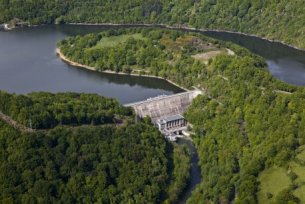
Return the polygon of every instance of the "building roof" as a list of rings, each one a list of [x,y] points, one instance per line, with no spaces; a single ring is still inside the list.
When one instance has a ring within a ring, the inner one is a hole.
[[[175,121],[176,120],[183,119],[185,118],[181,115],[180,114],[176,115],[170,116],[160,119],[163,120],[166,122]]]

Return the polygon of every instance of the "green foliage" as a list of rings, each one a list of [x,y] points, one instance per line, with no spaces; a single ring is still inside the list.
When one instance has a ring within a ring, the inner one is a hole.
[[[117,101],[91,94],[85,94],[63,93],[59,94],[43,93],[32,93],[28,95],[14,95],[0,91],[0,102],[1,112],[9,115],[19,122],[27,121],[30,116],[34,127],[45,128],[53,127],[53,129],[38,130],[32,133],[20,133],[0,120],[0,203],[7,203],[155,203],[159,203],[165,199],[175,201],[184,188],[189,177],[190,163],[190,156],[187,147],[182,146],[172,147],[151,123],[150,117],[134,124],[134,116],[130,108],[123,107]],[[123,125],[114,124],[117,118],[124,121]],[[65,126],[58,126],[65,123]]]
[[[167,192],[168,196],[168,199],[164,202],[167,203],[175,203],[177,202],[179,197],[187,185],[190,177],[190,170],[191,166],[190,159],[190,153],[188,147],[184,145],[180,146],[175,144],[174,146],[173,157],[173,169],[171,177],[171,183],[169,187]]]
[[[0,111],[10,116],[14,119],[28,127],[31,125],[35,129],[43,129],[52,128],[60,124],[63,125],[76,125],[89,124],[100,125],[104,124],[115,123],[117,117],[122,118],[126,116],[132,115],[132,110],[121,105],[113,99],[108,99],[97,95],[68,93],[53,94],[40,92],[41,93],[32,93],[28,95],[12,95],[5,93],[7,92],[0,91]]]
[[[304,143],[305,101],[304,89],[286,84],[275,79],[268,71],[264,60],[244,49],[233,44],[213,41],[212,45],[218,49],[227,47],[235,52],[235,56],[221,55],[210,60],[208,65],[202,64],[191,56],[205,51],[206,46],[211,40],[195,34],[163,30],[129,29],[125,31],[116,31],[121,34],[127,34],[141,33],[147,40],[135,39],[130,39],[123,43],[106,49],[109,53],[102,49],[95,50],[95,54],[86,55],[92,49],[87,46],[83,47],[79,46],[79,42],[89,40],[95,36],[76,37],[68,39],[59,44],[64,53],[73,59],[91,66],[97,61],[108,64],[110,60],[119,64],[116,68],[126,66],[126,53],[130,52],[130,57],[135,59],[132,65],[128,65],[133,70],[140,68],[147,73],[165,77],[183,86],[188,87],[194,86],[204,89],[206,95],[196,98],[193,102],[186,115],[187,119],[192,123],[199,155],[203,181],[194,193],[189,202],[194,203],[201,201],[220,203],[234,202],[239,203],[254,203],[258,201],[257,194],[259,190],[258,176],[265,169],[274,165],[285,166],[290,160],[296,156],[295,150]],[[278,192],[268,188],[263,194],[272,193],[274,200]],[[73,55],[74,49],[85,55]],[[103,32],[96,36],[105,36]],[[285,185],[280,190],[290,186]],[[99,57],[91,57],[99,54]],[[150,53],[143,56],[145,52]],[[284,177],[289,181],[289,177]]]
[[[215,202],[257,203],[258,183],[257,177],[265,168],[275,165],[285,166],[290,160],[296,156],[295,151],[304,139],[303,124],[305,120],[304,108],[304,89],[283,84],[272,77],[266,69],[262,69],[256,58],[247,54],[239,56],[217,56],[208,67],[206,73],[208,77],[199,82],[200,86],[206,88],[207,96],[201,96],[195,99],[186,115],[188,120],[194,125],[193,129],[196,134],[196,138],[203,178],[204,182],[200,186],[191,199],[190,203],[195,202],[199,199]],[[279,90],[291,89],[291,93],[286,93]],[[264,191],[275,195],[271,189]],[[275,180],[280,181],[277,175]]]
[[[150,124],[141,122],[136,124],[131,124],[127,127],[118,128],[112,125],[99,127],[94,126],[74,128],[57,127],[47,132],[40,132],[29,134],[22,134],[0,121],[0,203],[6,203],[10,201],[14,203],[159,203],[165,191],[168,180],[168,174],[166,152],[168,148],[164,137]]]
[[[86,0],[82,1],[76,0],[63,1],[51,0],[38,0],[26,1],[2,0],[0,3],[0,24],[15,19],[20,19],[31,24],[70,23],[155,23],[173,25],[187,25],[199,28],[221,29],[259,35],[271,39],[276,39],[305,48],[304,34],[305,30],[305,16],[304,12],[305,2],[301,0],[293,0],[288,2],[285,0],[271,0],[267,1],[257,0],[253,1],[247,0],[209,0],[204,1],[184,0],[185,1],[161,0],[154,1],[152,0],[117,0],[113,1],[97,0]]]
[[[284,191],[280,192],[276,198],[276,203],[281,204],[288,204],[299,203],[299,199],[293,195],[291,191],[289,190],[282,190]]]
[[[109,70],[117,72],[121,72],[157,76],[176,81],[182,85],[189,88],[203,74],[202,69],[205,65],[198,60],[193,59],[195,54],[207,52],[213,50],[218,50],[220,46],[225,46],[225,43],[216,41],[201,35],[192,33],[187,33],[171,30],[138,28],[136,29],[124,29],[112,30],[96,34],[91,34],[83,36],[70,37],[58,43],[59,48],[64,55],[70,59],[81,64],[90,66],[100,71]],[[171,37],[175,36],[174,41]]]
[[[271,201],[275,201],[275,197],[280,194],[282,190],[289,188],[289,187],[292,183],[292,181],[286,173],[284,168],[278,167],[273,167],[263,171],[260,175],[258,179],[260,183],[260,190],[258,193],[258,199],[259,203],[266,203]],[[269,194],[273,195],[271,198]]]

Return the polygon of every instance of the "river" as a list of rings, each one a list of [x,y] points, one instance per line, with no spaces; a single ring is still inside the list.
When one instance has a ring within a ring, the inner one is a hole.
[[[272,42],[256,37],[233,33],[208,31],[209,32],[203,32],[204,34],[214,38],[226,41],[230,41],[240,45],[261,56],[266,59],[270,73],[277,78],[287,83],[296,85],[305,86],[305,52],[285,45],[277,42]]]
[[[193,142],[189,139],[185,139],[181,138],[176,142],[180,145],[184,144],[189,148],[191,156],[191,167],[190,174],[191,176],[188,184],[186,187],[185,191],[180,195],[179,202],[176,203],[178,204],[182,204],[186,203],[187,199],[190,197],[192,192],[195,188],[201,181],[201,170],[198,163],[199,161],[198,154],[195,146]]]

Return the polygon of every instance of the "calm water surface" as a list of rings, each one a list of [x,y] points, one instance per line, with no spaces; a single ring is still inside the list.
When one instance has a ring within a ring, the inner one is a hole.
[[[148,78],[107,74],[103,74],[69,66],[58,58],[55,53],[56,43],[67,36],[104,30],[106,27],[80,26],[41,26],[43,27],[19,29],[9,32],[0,31],[0,89],[13,93],[27,93],[35,91],[62,92],[75,92],[94,93],[118,99],[121,103],[127,103],[145,99],[162,94],[171,94],[183,91],[163,80]]]
[[[72,67],[61,61],[55,54],[56,43],[60,40],[68,36],[93,32],[99,32],[103,30],[116,27],[106,26],[80,26],[65,25],[61,26],[45,26],[34,28],[30,28],[20,29],[9,32],[0,31],[0,89],[8,91],[12,93],[27,93],[35,91],[62,92],[70,91],[74,92],[95,93],[106,96],[115,98],[124,103],[132,102],[163,94],[171,94],[183,91],[163,80],[148,78],[106,74],[98,73],[78,68]],[[278,43],[274,43],[254,37],[251,37],[237,34],[213,32],[204,32],[206,35],[223,40],[231,41],[245,47],[267,59],[268,66],[270,71],[275,77],[288,83],[299,85],[305,85],[305,53]]]

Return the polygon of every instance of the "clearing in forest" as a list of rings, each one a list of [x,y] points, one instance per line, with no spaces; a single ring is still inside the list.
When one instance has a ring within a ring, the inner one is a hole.
[[[276,200],[276,196],[280,195],[280,192],[286,189],[290,189],[294,196],[298,197],[300,199],[300,203],[305,203],[305,166],[303,162],[305,162],[304,157],[305,152],[304,148],[305,146],[301,146],[298,150],[299,154],[296,156],[296,160],[288,163],[288,169],[281,167],[273,167],[265,170],[260,174],[259,178],[260,186],[259,185],[258,199],[259,203],[274,203]],[[291,188],[291,186],[296,186],[296,188]],[[268,194],[273,196],[268,198]]]
[[[209,52],[201,53],[197,54],[192,56],[193,58],[198,60],[204,63],[207,63],[209,60],[210,59],[214,58],[219,55],[226,54],[227,54],[227,51],[223,49],[218,49],[220,50],[207,51]]]
[[[283,190],[289,187],[292,183],[290,179],[287,175],[285,169],[280,167],[273,167],[263,171],[260,175],[258,179],[260,183],[260,189],[258,193],[258,199],[259,203],[271,203],[275,201],[275,197]],[[267,194],[273,195],[272,196],[272,198],[268,199]]]
[[[130,34],[120,35],[116,36],[104,37],[93,47],[91,48],[98,48],[113,47],[121,43],[127,42],[126,41],[130,38],[132,38],[140,40],[144,40],[145,39],[140,33],[136,33],[134,34]]]

